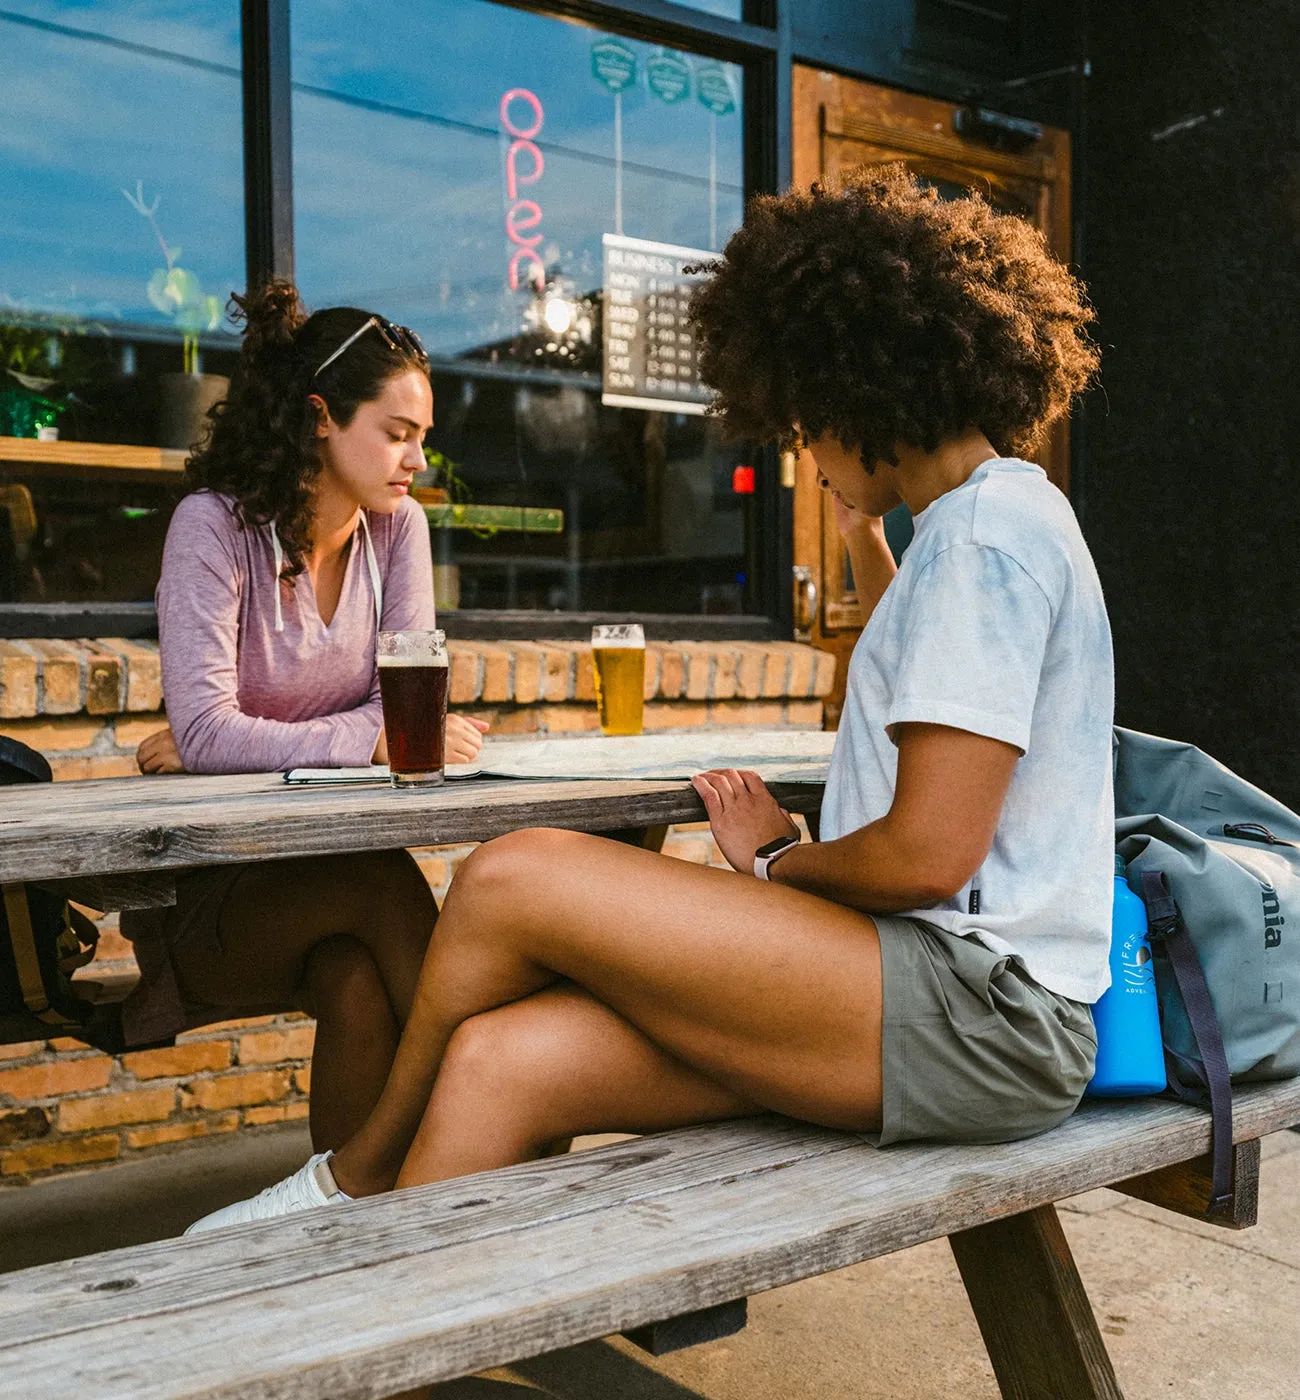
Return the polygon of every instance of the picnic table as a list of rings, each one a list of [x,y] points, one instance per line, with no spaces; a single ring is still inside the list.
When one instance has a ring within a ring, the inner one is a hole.
[[[82,1393],[122,1400],[293,1400],[381,1396],[621,1331],[656,1355],[742,1328],[747,1295],[947,1234],[1003,1392],[1009,1400],[1121,1400],[1121,1393],[1053,1204],[1092,1187],[1109,1186],[1194,1218],[1238,1229],[1255,1223],[1260,1136],[1300,1120],[1300,1081],[1248,1087],[1237,1095],[1231,1210],[1210,1216],[1209,1116],[1185,1104],[1157,1100],[1090,1102],[1058,1129],[1028,1141],[984,1148],[910,1143],[879,1152],[856,1134],[831,1132],[772,1116],[693,1128],[263,1223],[21,1271],[0,1278],[0,1375],[28,1400]],[[479,841],[528,825],[595,831],[654,847],[669,824],[703,818],[702,803],[684,780],[504,781],[480,778],[415,792],[381,786],[292,788],[276,775],[109,780],[7,790],[0,812],[0,881],[54,882],[100,908],[166,902],[177,869],[302,855]],[[823,792],[817,783],[774,784],[783,806],[815,817]]]

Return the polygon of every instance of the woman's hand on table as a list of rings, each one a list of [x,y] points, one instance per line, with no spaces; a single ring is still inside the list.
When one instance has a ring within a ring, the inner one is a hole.
[[[450,764],[468,764],[476,762],[482,748],[483,736],[491,727],[488,722],[453,712],[448,714],[445,735],[445,763]]]
[[[136,756],[138,765],[142,773],[151,774],[179,773],[186,771],[169,725],[145,738],[138,747]]]
[[[780,837],[800,835],[788,812],[779,805],[759,776],[752,771],[712,770],[694,777],[690,782],[704,802],[714,837],[723,854],[733,868],[744,873],[753,873],[755,853],[760,847]]]

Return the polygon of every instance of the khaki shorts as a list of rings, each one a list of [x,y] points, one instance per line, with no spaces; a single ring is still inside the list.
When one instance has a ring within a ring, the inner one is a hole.
[[[879,932],[883,970],[882,1083],[882,1131],[871,1139],[882,1145],[908,1139],[936,1139],[951,1142],[992,1143],[1032,1136],[1059,1124],[1075,1109],[1093,1072],[1097,1040],[1088,1006],[1043,989],[1016,960],[918,919],[873,915]]]

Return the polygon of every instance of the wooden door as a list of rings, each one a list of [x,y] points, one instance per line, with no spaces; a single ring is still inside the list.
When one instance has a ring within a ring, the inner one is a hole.
[[[941,191],[954,194],[977,188],[998,208],[1023,215],[1041,229],[1058,257],[1068,258],[1070,248],[1069,133],[1046,127],[1042,138],[1027,150],[1015,153],[996,150],[958,134],[953,125],[959,106],[796,65],[793,86],[793,169],[795,185],[835,184],[844,173],[859,165],[901,161]],[[796,619],[801,637],[838,656],[837,685],[826,705],[827,728],[837,725],[848,659],[862,627],[847,556],[834,525],[830,504],[817,486],[811,464],[804,458],[782,466],[795,475],[795,519]],[[1040,446],[1036,459],[1062,491],[1068,487],[1068,436],[1065,423],[1057,423]],[[887,520],[887,532],[897,551],[910,537],[910,521],[904,510]]]

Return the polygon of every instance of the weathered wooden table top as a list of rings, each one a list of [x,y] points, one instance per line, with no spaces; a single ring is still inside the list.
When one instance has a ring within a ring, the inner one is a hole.
[[[606,780],[548,781],[473,778],[425,789],[399,790],[387,785],[289,786],[278,773],[261,775],[137,777],[11,787],[0,790],[0,881],[40,880],[146,872],[335,852],[483,841],[521,827],[551,826],[586,832],[704,820],[704,807],[688,782]],[[776,784],[772,789],[788,810],[805,812],[819,807],[823,788],[814,784]]]

